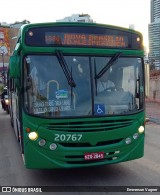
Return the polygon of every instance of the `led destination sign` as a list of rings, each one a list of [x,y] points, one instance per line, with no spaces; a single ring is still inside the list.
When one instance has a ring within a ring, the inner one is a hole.
[[[80,47],[103,48],[117,48],[128,49],[126,48],[133,49],[141,49],[143,48],[142,41],[142,36],[134,32],[130,32],[129,30],[123,30],[119,28],[115,29],[111,28],[101,27],[91,26],[93,27],[85,26],[47,26],[43,27],[33,27],[26,30],[25,35],[25,43],[27,46],[38,47]]]
[[[48,44],[58,45],[83,46],[89,46],[108,47],[128,47],[128,40],[127,36],[109,35],[103,35],[89,34],[71,33],[60,33],[46,32],[45,35],[45,43]]]

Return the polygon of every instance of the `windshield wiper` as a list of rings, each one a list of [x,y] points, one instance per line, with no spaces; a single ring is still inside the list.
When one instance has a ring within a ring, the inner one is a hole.
[[[96,74],[95,78],[96,80],[102,77],[105,72],[114,64],[121,54],[121,52],[119,52],[115,54],[108,62],[99,72],[100,73]]]
[[[95,83],[96,95],[97,97],[97,79],[96,78],[97,74],[96,71],[97,73],[96,65],[96,61],[94,57],[94,66],[95,78]]]
[[[58,50],[56,50],[56,56],[59,62],[64,73],[64,75],[65,75],[69,85],[72,87],[76,87],[76,84],[73,78],[72,74],[72,70],[70,71],[66,62],[63,55],[62,51]]]

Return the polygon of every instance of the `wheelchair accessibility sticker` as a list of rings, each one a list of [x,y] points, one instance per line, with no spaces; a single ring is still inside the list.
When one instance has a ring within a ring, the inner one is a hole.
[[[98,115],[104,115],[105,113],[105,105],[103,104],[95,104],[94,107],[94,113]]]
[[[66,90],[57,90],[55,96],[56,94],[56,97],[57,99],[62,98],[68,98],[68,91]]]

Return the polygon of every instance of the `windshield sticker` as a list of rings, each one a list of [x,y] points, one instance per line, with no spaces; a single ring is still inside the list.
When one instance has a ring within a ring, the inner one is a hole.
[[[68,91],[66,90],[57,90],[56,93],[56,97],[57,99],[62,98],[68,98]]]
[[[33,102],[33,112],[34,114],[43,113],[50,112],[65,111],[69,111],[73,109],[71,105],[71,104],[70,100],[66,99],[67,100],[55,100],[43,101],[39,101]]]
[[[105,105],[103,104],[95,104],[94,107],[94,113],[98,115],[104,115],[105,113]]]

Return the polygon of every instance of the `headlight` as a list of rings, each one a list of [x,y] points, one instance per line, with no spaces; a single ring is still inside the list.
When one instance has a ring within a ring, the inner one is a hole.
[[[140,134],[144,132],[144,126],[140,126],[138,129],[138,131]]]
[[[55,150],[57,147],[58,146],[54,143],[53,142],[50,146],[51,151],[52,150]]]
[[[131,138],[126,138],[125,141],[126,144],[130,144],[131,142]]]
[[[8,106],[9,100],[8,99],[5,99],[5,102]]]
[[[38,142],[40,146],[44,146],[46,143],[47,142],[43,139],[40,139],[42,140],[38,140],[40,141]]]
[[[38,134],[36,132],[32,132],[28,134],[28,136],[30,140],[34,141],[38,138]]]
[[[140,136],[138,135],[140,134],[137,133],[133,134],[133,139],[135,139],[135,140]]]

